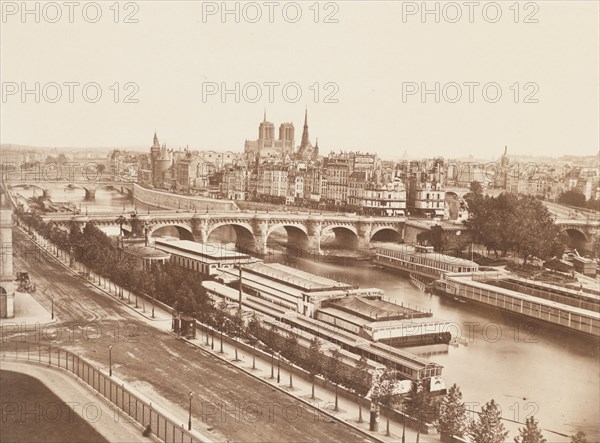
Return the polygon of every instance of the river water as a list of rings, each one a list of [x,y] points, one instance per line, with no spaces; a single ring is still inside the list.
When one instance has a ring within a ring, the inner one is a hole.
[[[376,287],[384,290],[387,298],[392,301],[431,310],[434,317],[453,322],[453,332],[467,341],[457,347],[439,345],[414,349],[414,353],[429,353],[428,358],[444,366],[443,375],[447,387],[457,382],[470,409],[479,410],[484,403],[493,399],[501,405],[510,440],[517,434],[518,423],[523,423],[528,416],[535,414],[548,442],[567,442],[571,439],[558,434],[571,435],[582,429],[587,435],[589,443],[600,441],[600,408],[599,404],[600,382],[600,371],[598,342],[567,333],[554,327],[525,320],[520,320],[491,309],[467,303],[461,303],[435,295],[426,294],[413,287],[405,277],[373,267],[367,262],[333,263],[326,258],[293,258],[291,265],[312,273],[359,284],[363,287]],[[97,190],[95,202],[85,202],[83,189],[56,190],[52,196],[54,200],[67,200],[95,212],[119,209],[132,210],[134,206],[131,199],[114,191]],[[25,198],[32,195],[32,190],[18,190]],[[147,210],[138,204],[137,209]]]

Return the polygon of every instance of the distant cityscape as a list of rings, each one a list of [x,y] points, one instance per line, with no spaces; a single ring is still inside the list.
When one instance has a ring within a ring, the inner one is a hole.
[[[290,122],[280,123],[277,140],[274,124],[268,121],[266,111],[258,128],[258,139],[244,141],[243,151],[198,150],[188,147],[170,147],[155,134],[146,154],[130,149],[87,149],[55,150],[27,149],[13,145],[3,145],[3,171],[30,170],[36,165],[52,163],[82,162],[81,167],[101,169],[102,177],[137,183],[148,187],[180,193],[214,198],[258,202],[381,216],[406,216],[460,220],[467,218],[467,209],[458,190],[468,188],[474,182],[479,182],[486,193],[495,194],[504,191],[597,210],[600,196],[599,157],[562,157],[558,159],[539,159],[511,156],[507,146],[494,162],[436,157],[413,160],[392,160],[380,158],[376,153],[356,151],[331,151],[326,155],[316,139],[312,144],[309,134],[308,113],[306,110],[300,144],[296,144],[295,126]]]

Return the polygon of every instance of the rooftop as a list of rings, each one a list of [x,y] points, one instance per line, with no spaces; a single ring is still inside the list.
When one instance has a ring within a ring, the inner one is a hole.
[[[244,266],[243,270],[255,273],[300,289],[306,291],[323,291],[329,289],[350,289],[354,286],[309,273],[290,267],[275,263],[268,264],[260,263],[253,264]]]
[[[387,243],[378,243],[376,246],[377,249],[381,249],[400,252],[403,253],[420,257],[430,258],[437,261],[454,265],[458,265],[468,267],[473,267],[478,268],[478,264],[472,261],[435,252],[422,252],[416,250],[415,246],[405,244]]]
[[[392,303],[376,298],[371,298],[352,296],[340,298],[327,303],[327,307],[340,311],[341,310],[363,318],[376,321],[406,318],[411,318],[417,316],[423,316],[424,313],[411,309],[405,307],[401,305]]]
[[[154,243],[159,247],[166,247],[172,249],[174,253],[180,252],[186,254],[198,255],[215,260],[224,259],[246,259],[251,258],[250,256],[236,251],[225,249],[223,245],[219,243],[199,243],[187,240],[166,240],[157,238]]]
[[[154,247],[135,244],[127,246],[124,250],[128,253],[132,254],[139,257],[153,259],[170,259],[170,254],[164,251],[158,249]]]

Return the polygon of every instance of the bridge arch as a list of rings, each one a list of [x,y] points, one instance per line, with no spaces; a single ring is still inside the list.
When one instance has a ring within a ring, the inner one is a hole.
[[[586,245],[589,241],[585,233],[581,230],[575,227],[566,227],[561,230],[563,241],[568,247],[576,249],[580,251],[584,250]]]
[[[166,235],[176,232],[181,240],[186,240],[195,241],[192,229],[190,225],[179,223],[166,223],[162,224],[159,224],[152,227],[148,234],[149,237],[157,237],[161,235],[159,234]]]
[[[107,189],[110,190],[116,190],[117,192],[124,193],[130,196],[134,195],[133,194],[133,190],[129,187],[122,184],[106,182],[108,183],[105,183],[99,184],[90,189],[95,190]]]
[[[384,242],[400,243],[403,241],[402,234],[396,229],[391,227],[387,227],[383,226],[372,230],[371,234],[370,243],[379,241]]]
[[[272,226],[268,229],[266,237],[267,247],[282,240],[277,238],[277,232],[281,233],[285,231],[287,237],[286,246],[288,253],[292,250],[298,255],[302,255],[302,251],[308,251],[310,244],[307,228],[303,225],[288,224],[283,223]],[[272,241],[268,241],[272,234],[275,234],[271,240]]]
[[[357,228],[353,226],[343,225],[332,225],[324,228],[321,233],[321,248],[326,249],[349,249],[353,250],[358,249],[359,243],[359,238]],[[330,237],[333,233],[333,239]]]
[[[209,243],[212,235],[213,238],[219,234],[223,237],[218,241],[225,242],[229,241],[232,242],[234,240],[226,230],[228,228],[234,232],[236,248],[240,251],[245,253],[256,252],[257,250],[256,240],[254,236],[252,228],[249,224],[241,222],[220,222],[222,223],[217,223],[211,226],[207,233],[206,240]]]
[[[21,183],[23,184],[7,184],[7,186],[9,190],[16,189],[23,189],[36,188],[44,192],[48,190],[43,187],[43,186],[37,184],[31,183],[32,184],[25,183]]]

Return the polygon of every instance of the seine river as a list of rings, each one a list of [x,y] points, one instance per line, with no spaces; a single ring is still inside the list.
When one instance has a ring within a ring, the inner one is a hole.
[[[457,382],[470,409],[477,410],[487,401],[494,399],[501,405],[506,428],[510,431],[510,442],[516,434],[518,426],[531,414],[535,414],[549,442],[567,442],[571,439],[549,431],[569,435],[583,429],[590,442],[600,441],[600,408],[598,400],[600,389],[599,344],[548,326],[516,319],[493,310],[424,293],[412,286],[405,277],[373,267],[367,262],[333,263],[326,259],[296,258],[290,264],[306,271],[344,281],[357,283],[364,287],[376,287],[384,290],[387,298],[391,301],[431,310],[435,317],[453,322],[453,330],[467,342],[456,346],[432,346],[413,350],[444,366],[443,375],[447,387]],[[120,209],[133,210],[132,200],[113,191],[98,190],[95,202],[85,202],[83,190],[68,190],[55,191],[52,196],[54,200],[66,200],[94,211]],[[20,190],[25,197],[32,195],[30,190]]]

